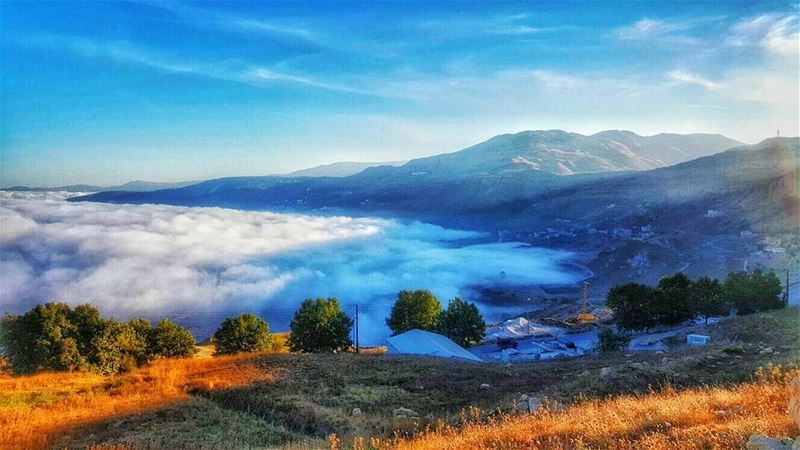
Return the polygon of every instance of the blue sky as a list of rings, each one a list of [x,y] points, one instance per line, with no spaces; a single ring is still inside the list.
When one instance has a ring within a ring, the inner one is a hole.
[[[644,135],[665,132],[711,132],[754,143],[781,130],[784,135],[798,135],[798,2],[672,2],[436,3],[96,2],[1,2],[0,175],[2,185],[116,184],[133,179],[176,181],[235,175],[265,175],[341,160],[372,161],[400,160],[460,149],[499,133],[556,128],[588,134],[607,129],[629,129]]]

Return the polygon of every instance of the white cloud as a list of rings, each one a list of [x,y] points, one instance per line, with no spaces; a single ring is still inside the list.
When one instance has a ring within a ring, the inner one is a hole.
[[[697,74],[678,70],[674,70],[667,73],[667,78],[678,83],[691,84],[698,85],[710,90],[715,91],[723,89],[723,85],[717,82],[712,81]]]
[[[179,314],[194,324],[201,337],[214,331],[224,312],[252,310],[267,312],[265,316],[277,328],[285,328],[297,304],[305,297],[338,296],[345,305],[360,303],[368,320],[378,325],[363,332],[375,342],[387,333],[382,321],[396,292],[402,289],[429,288],[443,299],[453,298],[473,284],[507,282],[526,284],[575,282],[578,275],[562,272],[557,263],[570,255],[566,253],[519,247],[514,243],[456,246],[453,241],[480,237],[474,232],[444,229],[433,225],[368,218],[326,217],[232,210],[219,208],[193,208],[158,205],[121,205],[63,202],[64,194],[0,193],[0,312],[22,313],[36,303],[55,300],[76,304],[87,302],[97,305],[103,313],[125,318],[140,314]]]
[[[256,64],[247,63],[233,59],[213,62],[188,61],[179,59],[123,41],[100,41],[71,36],[38,35],[34,37],[22,38],[20,42],[42,47],[60,49],[85,58],[107,58],[120,63],[136,65],[164,72],[189,75],[241,83],[260,88],[270,87],[276,83],[285,83],[327,90],[373,96],[388,96],[384,93],[375,92],[344,84],[324,81],[310,76],[282,71]]]
[[[791,56],[797,57],[800,46],[800,21],[796,13],[768,13],[743,19],[732,26],[730,32],[729,44],[736,46],[759,46],[767,51],[776,55]]]

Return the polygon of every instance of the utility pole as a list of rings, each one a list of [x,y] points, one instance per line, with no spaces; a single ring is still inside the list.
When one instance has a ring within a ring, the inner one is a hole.
[[[783,302],[785,306],[789,306],[789,271],[787,268],[786,273],[786,277],[785,288],[783,296]]]
[[[588,313],[588,288],[589,282],[585,280],[582,284],[583,288],[583,308],[582,312],[584,313]]]
[[[355,306],[355,341],[356,353],[360,353],[359,340],[359,307],[357,303]]]

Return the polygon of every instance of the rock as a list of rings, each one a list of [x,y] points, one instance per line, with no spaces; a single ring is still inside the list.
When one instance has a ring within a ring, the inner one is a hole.
[[[631,363],[629,366],[634,369],[642,371],[645,371],[649,369],[649,365],[646,363],[637,362],[635,363]]]
[[[484,390],[492,388],[491,387],[491,385],[486,383],[482,383],[481,385],[480,383],[480,389]]]
[[[423,385],[419,384],[421,385],[417,385],[416,384],[415,389],[420,390],[424,390],[424,385]]]
[[[615,372],[613,368],[609,367],[604,367],[600,369],[600,377],[604,379],[609,379],[614,377],[615,376]]]
[[[426,420],[433,421],[435,417],[434,416],[431,412],[424,417]]]
[[[746,444],[746,450],[791,450],[792,444],[785,441],[761,435],[752,435]]]
[[[757,352],[760,354],[772,354],[774,351],[772,347],[766,347]]]
[[[541,407],[541,403],[540,399],[534,396],[530,396],[523,394],[518,401],[518,407],[520,412],[532,413],[536,411]]]
[[[355,417],[357,416],[361,416],[363,414],[361,409],[359,408],[353,408],[351,415]]]
[[[800,435],[798,435],[795,440],[795,441],[792,446],[792,450],[800,450]]]
[[[625,356],[623,357],[628,358],[632,358],[634,355],[632,353],[628,353],[623,355]]]
[[[591,375],[590,371],[586,370],[585,370],[578,375],[581,377],[586,377]]]
[[[655,354],[656,355],[664,355],[665,353],[664,351],[658,350],[660,351],[656,351]]]
[[[790,385],[790,398],[788,406],[788,412],[790,416],[798,427],[800,427],[800,378],[794,378]]]
[[[396,418],[418,418],[418,413],[414,410],[407,408],[401,407],[393,410],[393,416]]]

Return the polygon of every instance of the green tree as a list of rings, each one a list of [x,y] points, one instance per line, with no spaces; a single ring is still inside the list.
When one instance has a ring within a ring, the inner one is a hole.
[[[129,324],[125,324],[109,321],[100,333],[93,338],[90,359],[97,372],[108,374],[129,371],[147,361],[147,352],[148,342],[146,338],[140,334]]]
[[[319,298],[315,300],[307,299],[303,302],[291,321],[290,326],[291,333],[288,342],[291,351],[312,353],[345,351],[352,346],[350,335],[353,322],[342,310],[338,300],[334,298]]]
[[[623,349],[627,347],[631,339],[630,337],[623,334],[614,333],[610,328],[606,327],[599,333],[597,349],[602,352],[611,352]]]
[[[272,337],[269,332],[269,327],[266,321],[250,313],[246,313],[234,318],[226,318],[213,336],[215,346],[217,354],[230,354],[242,352],[251,352],[264,350],[268,350],[272,348]]]
[[[726,278],[723,288],[724,296],[736,309],[738,314],[749,314],[755,312],[783,308],[785,305],[780,296],[782,290],[779,278],[772,272],[755,271],[751,272],[730,273]]]
[[[684,274],[679,272],[673,275],[663,277],[659,280],[658,289],[660,292],[655,310],[658,322],[664,324],[671,325],[675,325],[690,319],[694,317],[695,311],[690,292],[691,281]]]
[[[697,312],[704,317],[706,325],[710,316],[714,316],[727,314],[729,310],[729,303],[724,299],[722,286],[718,280],[707,277],[702,277],[692,283],[690,289],[690,295],[695,308]]]
[[[482,341],[485,334],[486,324],[483,318],[475,304],[466,302],[462,299],[457,297],[449,302],[448,306],[441,314],[438,325],[439,331],[460,345],[466,347],[474,345]]]
[[[614,321],[620,328],[632,330],[647,330],[658,323],[655,310],[659,301],[657,290],[649,286],[636,283],[631,283],[617,286],[609,290],[607,297],[607,306],[614,311]]]
[[[195,340],[190,331],[177,325],[169,319],[164,319],[157,324],[150,332],[148,342],[150,354],[154,356],[167,357],[187,357],[192,355],[197,352]]]
[[[419,290],[411,291],[403,290],[398,293],[397,299],[391,310],[390,317],[386,319],[386,323],[395,334],[399,334],[412,329],[419,329],[432,331],[436,330],[442,310],[439,300],[428,290]]]
[[[2,322],[2,343],[11,368],[15,373],[31,373],[41,369],[56,370],[77,370],[86,367],[86,361],[76,340],[78,328],[72,323],[70,307],[64,303],[48,303],[38,305],[21,316],[6,315]]]

